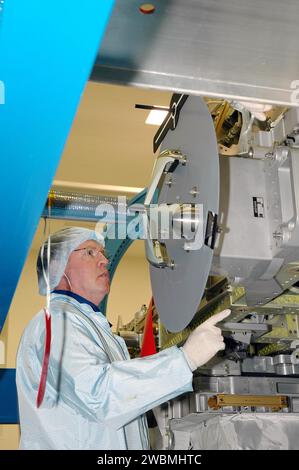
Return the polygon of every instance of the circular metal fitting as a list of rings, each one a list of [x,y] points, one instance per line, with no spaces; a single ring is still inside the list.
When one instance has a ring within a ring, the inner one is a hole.
[[[178,207],[173,214],[172,222],[174,234],[179,238],[183,237],[185,239],[189,241],[193,240],[199,225],[200,221],[200,214],[199,210],[197,206],[193,204],[183,204]]]

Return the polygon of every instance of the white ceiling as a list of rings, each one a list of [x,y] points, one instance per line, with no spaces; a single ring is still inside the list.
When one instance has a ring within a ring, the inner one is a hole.
[[[168,106],[171,96],[170,92],[163,92],[130,87],[124,87],[88,82],[81,100],[55,179],[62,180],[126,186],[145,187],[149,181],[154,161],[152,149],[152,141],[158,126],[145,125],[145,120],[149,111],[134,108],[136,103]]]

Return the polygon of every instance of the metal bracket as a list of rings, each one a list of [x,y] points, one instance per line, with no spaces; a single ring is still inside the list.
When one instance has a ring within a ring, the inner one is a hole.
[[[206,228],[205,241],[205,245],[209,247],[213,250],[215,245],[217,232],[218,232],[217,218],[217,214],[213,214],[210,210],[208,213],[207,220]]]
[[[291,360],[292,364],[299,364],[299,340],[295,340],[291,343],[290,348],[293,349],[294,349],[291,355]]]
[[[151,222],[149,218],[150,214],[150,207],[154,196],[166,174],[174,171],[180,162],[184,166],[187,160],[186,157],[176,150],[166,150],[158,156],[154,169],[152,180],[149,188],[148,189],[144,204],[146,210],[143,214],[143,220],[146,236],[145,242],[146,248],[146,255],[148,260],[153,266],[162,268],[169,267],[173,268],[173,264],[168,257],[166,246],[156,239],[153,239],[151,231]]]

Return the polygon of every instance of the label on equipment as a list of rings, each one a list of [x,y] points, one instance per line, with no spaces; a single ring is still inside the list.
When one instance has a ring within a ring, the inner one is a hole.
[[[263,197],[253,197],[253,207],[254,217],[260,217],[264,218],[264,201]]]

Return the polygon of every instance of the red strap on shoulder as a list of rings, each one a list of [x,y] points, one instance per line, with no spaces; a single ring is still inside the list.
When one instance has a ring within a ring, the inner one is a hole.
[[[50,353],[51,343],[51,316],[45,307],[44,309],[45,317],[46,332],[45,339],[45,347],[41,375],[39,387],[38,391],[36,405],[38,409],[42,403],[44,396],[46,385],[47,376]]]

